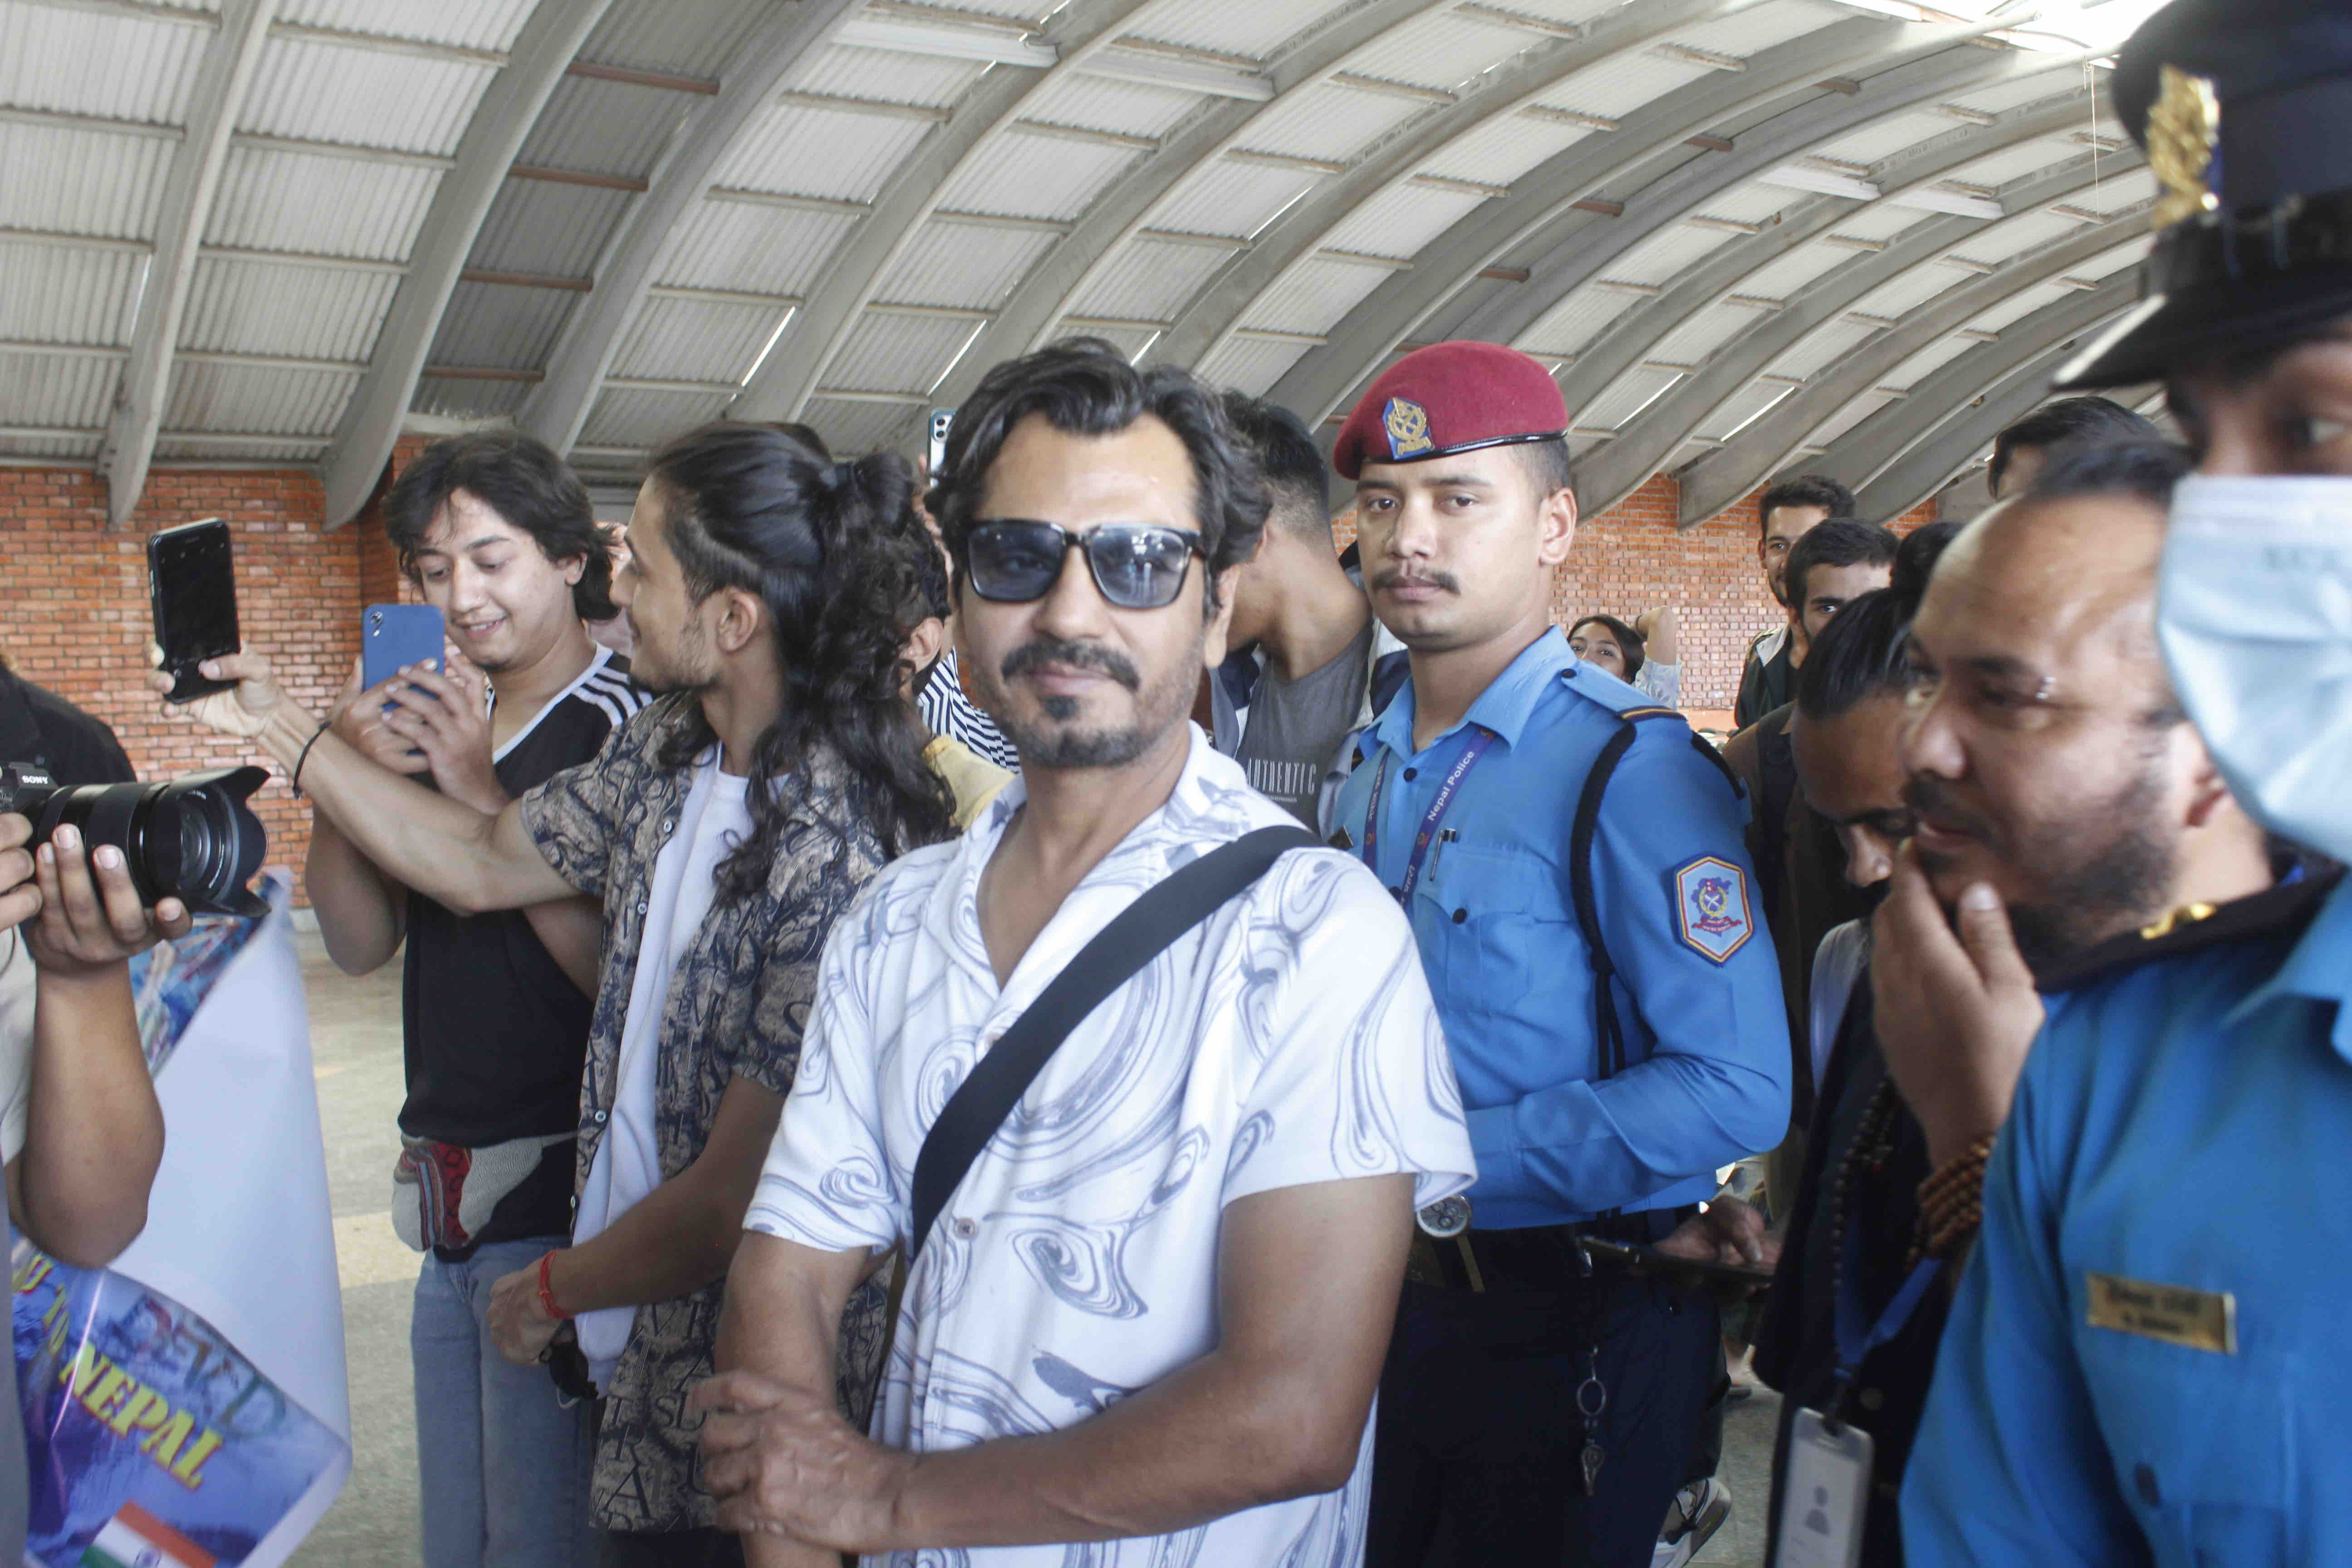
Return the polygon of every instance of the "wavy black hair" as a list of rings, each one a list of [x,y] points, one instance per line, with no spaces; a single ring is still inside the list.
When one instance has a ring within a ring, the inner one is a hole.
[[[785,684],[783,709],[753,746],[749,793],[753,831],[719,869],[722,896],[750,896],[762,889],[782,834],[788,804],[776,785],[827,749],[845,766],[851,809],[889,856],[948,837],[952,805],[946,786],[922,758],[928,737],[902,693],[905,638],[927,614],[916,540],[929,549],[928,537],[911,513],[914,471],[903,458],[885,451],[835,465],[807,440],[769,426],[722,421],[681,435],[652,455],[647,474],[663,500],[667,540],[697,602],[727,586],[756,595],[765,606]],[[715,738],[698,711],[663,760],[671,766],[688,765]]]
[[[2159,428],[2145,417],[2102,395],[2078,395],[2057,399],[2035,410],[1999,432],[1988,467],[1988,487],[1997,493],[2019,447],[2042,449],[2054,458],[2062,449],[2081,447],[2161,444],[2164,438]]]
[[[417,557],[433,520],[455,492],[463,489],[481,501],[509,525],[529,534],[550,562],[584,561],[583,575],[573,588],[574,610],[583,621],[608,621],[619,613],[610,599],[614,532],[596,521],[588,493],[568,464],[548,444],[518,430],[475,431],[434,442],[399,475],[381,503],[383,527],[402,571],[413,580],[418,576]]]
[[[1216,574],[1250,559],[1267,519],[1270,497],[1254,454],[1234,427],[1217,394],[1183,369],[1162,364],[1138,370],[1117,347],[1099,338],[1073,337],[992,367],[954,416],[942,465],[926,501],[953,559],[959,582],[968,569],[967,535],[984,494],[988,474],[1013,429],[1031,414],[1042,414],[1056,430],[1089,437],[1118,434],[1146,416],[1157,417],[1181,438],[1192,462],[1195,519],[1206,552],[1205,613],[1217,608]]]

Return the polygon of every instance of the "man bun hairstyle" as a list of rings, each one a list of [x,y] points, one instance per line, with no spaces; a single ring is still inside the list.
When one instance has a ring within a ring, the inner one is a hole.
[[[760,598],[785,686],[782,711],[753,746],[749,794],[753,830],[719,870],[721,894],[742,897],[763,889],[792,809],[808,789],[802,775],[820,752],[829,751],[846,767],[849,801],[858,821],[841,827],[869,831],[887,858],[947,836],[951,810],[946,787],[922,759],[927,736],[902,692],[905,639],[930,612],[920,581],[920,559],[930,540],[911,510],[914,471],[906,459],[887,451],[836,464],[806,439],[766,426],[721,422],[687,432],[654,453],[647,473],[663,500],[667,539],[696,601],[730,586]],[[687,766],[716,738],[698,716],[671,748],[669,765]]]
[[[1222,407],[1238,437],[1251,448],[1269,491],[1274,514],[1307,537],[1319,530],[1328,539],[1329,529],[1329,469],[1321,451],[1304,422],[1291,409],[1229,389],[1222,395]]]
[[[457,490],[472,495],[513,527],[530,535],[550,562],[583,561],[583,575],[572,590],[575,611],[583,621],[607,621],[619,614],[610,598],[614,532],[597,522],[587,492],[569,465],[546,443],[515,429],[468,432],[433,442],[399,475],[382,502],[381,516],[400,568],[413,582],[418,578],[417,557],[435,518]]]
[[[1759,504],[1759,538],[1768,533],[1771,513],[1781,507],[1804,507],[1824,509],[1828,518],[1852,518],[1856,509],[1855,496],[1845,486],[1822,475],[1802,475],[1774,484],[1765,491]]]
[[[1146,416],[1157,417],[1180,438],[1190,457],[1194,480],[1194,522],[1206,550],[1205,612],[1217,607],[1216,575],[1251,558],[1269,512],[1269,495],[1255,458],[1233,425],[1218,395],[1186,371],[1166,364],[1138,370],[1115,345],[1097,337],[1074,337],[993,366],[954,416],[940,471],[926,500],[961,576],[967,569],[967,538],[984,494],[988,473],[1014,428],[1031,414],[1042,415],[1055,430],[1084,437],[1115,436]]]

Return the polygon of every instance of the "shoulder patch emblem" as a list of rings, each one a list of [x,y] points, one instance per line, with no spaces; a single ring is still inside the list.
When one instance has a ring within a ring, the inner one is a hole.
[[[1708,855],[1686,863],[1674,874],[1676,925],[1682,941],[1717,965],[1726,963],[1753,935],[1754,926],[1746,873],[1725,859]]]
[[[1383,411],[1383,422],[1391,458],[1402,458],[1432,451],[1435,444],[1431,435],[1428,416],[1423,406],[1409,399],[1395,396],[1388,401]]]

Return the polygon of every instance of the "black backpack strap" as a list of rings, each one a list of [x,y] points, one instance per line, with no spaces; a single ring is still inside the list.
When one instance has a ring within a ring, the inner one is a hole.
[[[914,1168],[908,1260],[918,1256],[932,1226],[962,1179],[1067,1035],[1108,996],[1175,941],[1260,879],[1283,854],[1297,848],[1319,847],[1320,840],[1301,826],[1259,828],[1202,857],[1147,890],[1094,937],[1056,975],[979,1061],[950,1098],[925,1138]]]

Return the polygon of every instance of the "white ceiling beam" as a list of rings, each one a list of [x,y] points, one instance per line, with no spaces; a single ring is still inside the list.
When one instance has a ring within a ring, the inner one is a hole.
[[[125,526],[142,495],[162,425],[175,348],[201,243],[240,109],[256,70],[278,0],[225,0],[219,29],[205,46],[192,91],[185,134],[174,154],[160,207],[156,247],[140,290],[130,358],[117,389],[98,465],[108,489],[109,525]]]
[[[1186,179],[1211,161],[1240,148],[1260,120],[1336,77],[1354,57],[1412,23],[1453,8],[1455,0],[1371,0],[1340,15],[1292,50],[1259,68],[1276,89],[1271,100],[1226,99],[1203,107],[1095,200],[1060,243],[1050,248],[1017,286],[992,324],[970,345],[935,391],[940,404],[958,404],[991,364],[1036,347],[1054,335],[1062,311],[1095,284],[1130,240],[1148,237],[1150,217]],[[1224,242],[1234,250],[1247,248],[1245,240]]]
[[[635,202],[598,262],[595,289],[568,319],[547,365],[546,378],[518,412],[517,424],[562,451],[572,447],[627,331],[636,320],[675,231],[695,206],[708,197],[741,202],[768,202],[754,192],[714,192],[715,178],[731,151],[768,114],[783,79],[835,28],[856,0],[801,0],[801,4],[777,7],[769,21],[739,51],[717,94],[693,106],[649,177],[647,193]]]
[[[455,170],[440,182],[373,350],[368,373],[343,412],[322,473],[326,520],[331,528],[352,521],[373,492],[397,441],[434,338],[477,236],[527,135],[579,47],[608,8],[611,0],[541,0],[516,40],[510,62],[487,88],[460,142]]]
[[[940,199],[996,133],[1012,129],[1037,109],[1042,95],[1100,58],[1119,33],[1142,25],[1160,9],[1173,11],[1185,0],[1074,0],[1050,21],[1043,37],[1055,47],[1051,66],[1001,64],[982,77],[955,107],[952,119],[916,146],[888,177],[870,213],[857,223],[827,260],[821,280],[730,409],[730,416],[757,421],[798,420],[884,280],[940,206]],[[1056,234],[1067,232],[1067,224],[1055,224]]]

